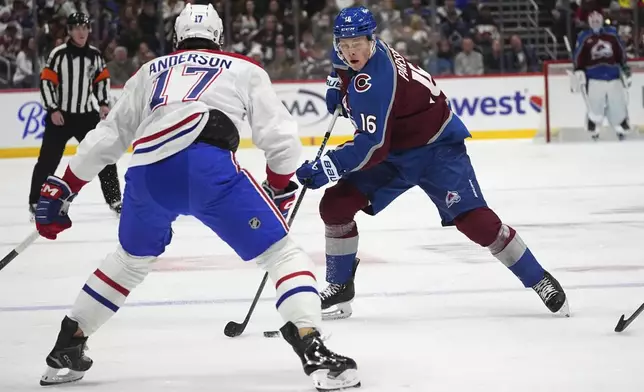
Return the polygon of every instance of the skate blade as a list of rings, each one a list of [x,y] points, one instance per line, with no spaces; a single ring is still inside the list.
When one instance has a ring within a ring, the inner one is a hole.
[[[570,317],[571,315],[570,309],[569,306],[568,299],[567,296],[564,303],[562,306],[562,307],[555,313],[566,317]]]
[[[322,310],[322,320],[326,321],[331,320],[336,320],[349,318],[352,314],[352,308],[350,302],[346,302],[332,306],[326,309]]]
[[[64,369],[56,369],[48,366],[46,372],[41,376],[40,385],[43,386],[47,386],[56,385],[60,384],[73,382],[81,380],[84,376],[85,372],[81,371],[68,370],[68,372],[63,374],[58,373]]]
[[[348,369],[338,375],[334,376],[327,370],[322,369],[314,372],[311,375],[314,385],[317,390],[322,392],[331,391],[339,391],[351,388],[356,388],[361,386],[356,369]]]

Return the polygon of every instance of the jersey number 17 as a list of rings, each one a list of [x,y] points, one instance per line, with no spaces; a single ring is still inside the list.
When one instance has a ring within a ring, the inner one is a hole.
[[[223,68],[214,67],[184,66],[181,74],[177,75],[173,74],[174,68],[170,68],[160,73],[155,80],[154,86],[149,105],[151,112],[162,106],[164,106],[171,102],[179,102],[178,98],[182,94],[181,102],[196,101],[200,98],[203,93],[214,81],[221,73]],[[185,93],[185,82],[178,80],[185,76],[193,76],[199,74],[199,78],[190,87]],[[174,78],[175,81],[170,85],[170,80]]]

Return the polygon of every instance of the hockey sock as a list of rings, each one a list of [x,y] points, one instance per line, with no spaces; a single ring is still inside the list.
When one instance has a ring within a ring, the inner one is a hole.
[[[273,245],[256,259],[257,264],[268,273],[275,285],[277,298],[276,307],[285,322],[292,322],[299,328],[319,328],[321,321],[321,304],[317,288],[316,278],[313,272],[314,266],[312,261],[304,251],[291,240],[288,235]]]
[[[69,315],[70,318],[78,322],[80,328],[86,337],[100,328],[124,303],[131,290],[143,281],[149,272],[151,264],[156,258],[152,256],[148,257],[136,257],[129,254],[119,245],[115,252],[107,256],[100,266],[88,279],[82,289]]]
[[[503,224],[500,229],[494,242],[488,248],[494,256],[512,271],[521,281],[525,287],[531,287],[538,283],[544,276],[544,270],[541,266],[515,230],[507,225]]]
[[[326,249],[326,279],[329,283],[340,284],[346,284],[352,277],[354,271],[359,239],[356,222],[353,221],[347,224],[337,225],[325,225]]]

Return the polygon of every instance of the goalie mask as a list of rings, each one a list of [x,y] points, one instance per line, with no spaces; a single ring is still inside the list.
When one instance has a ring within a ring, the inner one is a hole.
[[[211,4],[205,5],[199,5],[187,4],[175,21],[174,47],[176,48],[178,44],[187,39],[192,38],[199,38],[211,41],[221,47],[223,43],[223,23],[215,9]]]
[[[601,28],[602,28],[604,24],[604,20],[603,16],[599,12],[593,11],[588,17],[588,24],[591,29],[596,33],[598,33]]]

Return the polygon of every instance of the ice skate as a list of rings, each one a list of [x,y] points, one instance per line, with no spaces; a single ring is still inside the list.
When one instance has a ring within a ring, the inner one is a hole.
[[[562,287],[556,279],[549,273],[546,270],[544,276],[536,285],[532,286],[533,290],[538,294],[541,299],[551,312],[561,314],[567,317],[570,317],[570,311],[566,295]]]
[[[78,323],[66,316],[61,323],[61,329],[54,347],[46,359],[47,368],[40,381],[40,385],[47,386],[77,381],[83,378],[85,371],[91,368],[93,361],[84,354],[87,337],[73,337],[78,328]],[[69,369],[66,373],[59,373],[64,369]]]
[[[587,119],[587,129],[593,141],[598,141],[599,139],[599,131],[595,123],[589,119]]]
[[[353,274],[350,280],[344,284],[330,284],[320,293],[322,308],[322,320],[331,320],[344,319],[350,317],[352,314],[352,309],[351,304],[355,296],[355,287],[354,283],[356,270],[360,260],[356,258]]]
[[[630,124],[629,126],[628,120],[624,120],[620,125],[616,127],[616,131],[618,140],[621,141],[625,140],[626,138],[630,133]]]
[[[122,210],[122,201],[117,201],[110,204],[109,205],[110,210],[114,211],[117,215],[120,215]]]
[[[292,347],[301,360],[305,374],[311,377],[317,390],[320,391],[336,391],[351,388],[360,387],[360,381],[357,374],[357,364],[353,359],[336,354],[329,350],[324,344],[319,332],[315,331],[301,338],[298,329],[293,323],[287,322],[280,330],[283,337]]]

